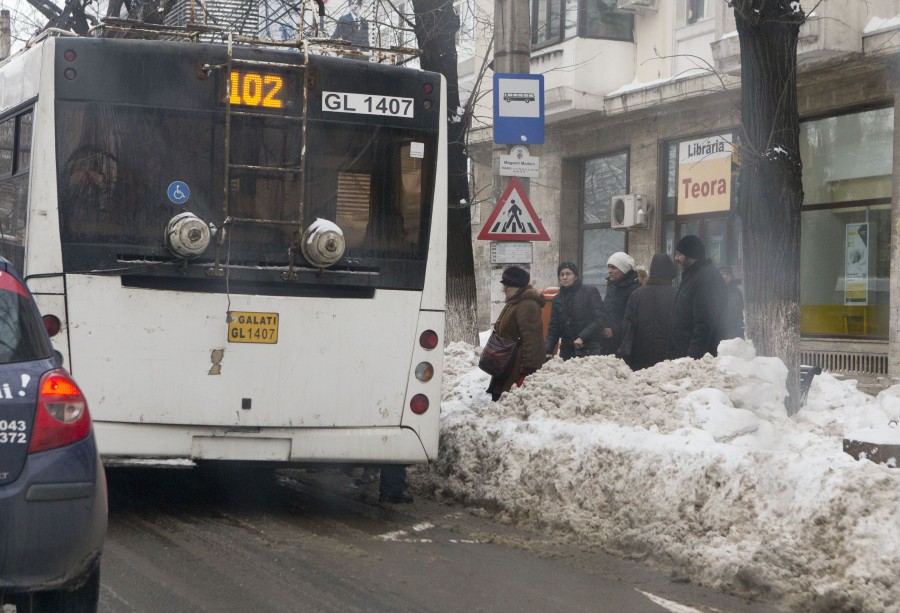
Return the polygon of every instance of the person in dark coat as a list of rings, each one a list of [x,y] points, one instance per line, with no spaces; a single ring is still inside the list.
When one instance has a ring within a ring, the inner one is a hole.
[[[697,359],[708,353],[716,356],[718,344],[721,339],[721,320],[724,309],[725,297],[725,283],[711,261],[705,257],[705,247],[696,235],[687,235],[680,240],[676,246],[675,259],[683,268],[682,277],[673,302],[671,337],[669,347],[669,358],[691,357]]]
[[[503,392],[509,391],[516,382],[521,383],[522,379],[540,369],[545,359],[543,332],[543,325],[541,314],[545,301],[544,297],[530,285],[530,274],[520,267],[512,266],[503,271],[501,280],[506,298],[506,303],[494,326],[494,331],[506,340],[522,339],[515,355],[513,365],[505,379],[493,376],[487,390],[495,401],[499,399]]]
[[[718,270],[726,285],[725,304],[722,325],[722,339],[744,338],[744,301],[742,292],[739,287],[740,280],[734,278],[732,268],[728,266],[720,266]]]
[[[601,355],[603,351],[601,331],[602,298],[597,288],[583,285],[578,276],[578,268],[573,262],[563,262],[557,268],[560,290],[551,303],[551,316],[544,347],[547,355],[551,355],[558,341],[560,343],[559,354],[563,360],[590,355]]]
[[[666,359],[670,340],[672,307],[675,295],[675,291],[672,284],[676,274],[675,264],[667,254],[659,253],[652,257],[647,283],[633,292],[628,301],[623,321],[623,338],[622,343],[616,355],[626,361],[633,370],[640,370],[651,366]]]
[[[604,349],[603,353],[609,355],[614,354],[621,345],[622,337],[622,324],[628,300],[633,291],[640,287],[633,257],[623,252],[615,252],[608,259],[608,276],[606,297],[603,302],[602,332]]]

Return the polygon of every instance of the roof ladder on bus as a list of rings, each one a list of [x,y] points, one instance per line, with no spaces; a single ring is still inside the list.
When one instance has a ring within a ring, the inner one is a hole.
[[[221,263],[222,250],[226,251],[226,268],[228,264],[227,236],[234,224],[261,224],[265,225],[294,226],[293,239],[289,249],[288,271],[281,276],[286,280],[296,280],[295,267],[296,254],[300,250],[304,205],[304,188],[299,189],[299,201],[297,205],[297,216],[295,220],[279,220],[233,216],[229,204],[232,170],[246,170],[276,173],[300,173],[302,178],[305,171],[307,132],[307,117],[309,81],[308,76],[308,53],[306,44],[302,42],[303,60],[301,64],[239,59],[233,55],[234,36],[229,33],[226,64],[207,68],[226,70],[224,146],[224,169],[223,202],[224,222],[217,235],[215,261],[213,267],[206,270],[208,276],[219,277],[225,276],[225,270]],[[247,69],[297,70],[302,73],[303,91],[300,115],[274,115],[280,119],[301,122],[301,132],[299,166],[266,166],[232,163],[231,156],[232,118],[239,117],[273,118],[273,114],[233,109],[234,97],[231,90],[234,85],[233,70],[235,66]],[[251,42],[251,39],[240,38],[242,42]]]

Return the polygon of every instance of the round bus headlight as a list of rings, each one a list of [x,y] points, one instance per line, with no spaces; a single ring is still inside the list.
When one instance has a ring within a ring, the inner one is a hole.
[[[165,240],[167,248],[174,254],[183,258],[192,258],[201,255],[207,248],[210,242],[211,234],[209,226],[192,213],[186,212],[175,216],[168,222],[165,232]]]
[[[341,259],[344,253],[346,244],[342,230],[332,222],[319,218],[305,232],[301,240],[301,250],[306,260],[315,267],[324,268],[332,265]]]
[[[417,415],[422,415],[428,410],[429,404],[428,398],[423,394],[417,394],[410,400],[410,408],[413,413]]]
[[[416,379],[422,382],[428,382],[433,378],[434,374],[434,367],[430,363],[426,362],[422,362],[417,365],[415,372]]]

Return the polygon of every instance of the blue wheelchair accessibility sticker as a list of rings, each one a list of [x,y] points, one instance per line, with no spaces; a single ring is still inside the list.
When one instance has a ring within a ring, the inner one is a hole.
[[[190,190],[186,183],[179,181],[174,181],[167,187],[167,195],[171,202],[178,205],[183,204],[190,198]]]

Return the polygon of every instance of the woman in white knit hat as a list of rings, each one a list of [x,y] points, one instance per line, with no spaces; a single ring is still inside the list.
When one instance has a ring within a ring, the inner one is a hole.
[[[607,266],[608,270],[607,293],[603,303],[604,309],[603,324],[604,354],[615,354],[621,343],[623,330],[622,324],[628,299],[633,291],[640,286],[635,268],[635,260],[625,252],[616,252],[609,257]]]

